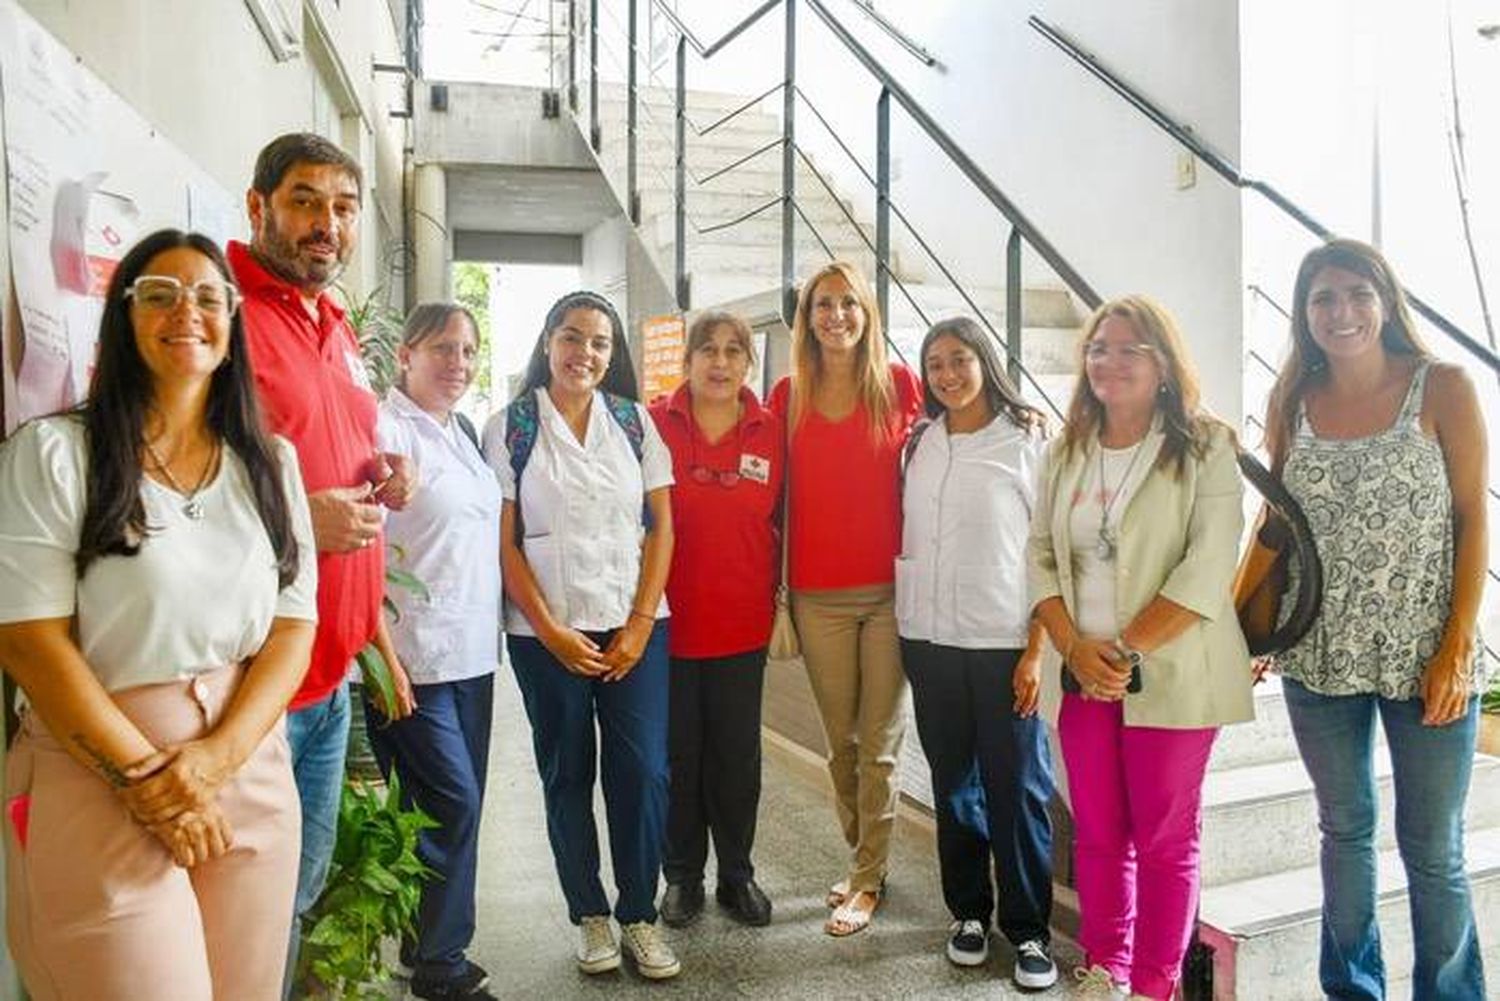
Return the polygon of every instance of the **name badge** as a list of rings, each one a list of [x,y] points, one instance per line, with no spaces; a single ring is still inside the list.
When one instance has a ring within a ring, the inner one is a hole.
[[[768,483],[770,474],[770,462],[768,458],[746,453],[741,454],[739,473],[741,477],[763,484]]]

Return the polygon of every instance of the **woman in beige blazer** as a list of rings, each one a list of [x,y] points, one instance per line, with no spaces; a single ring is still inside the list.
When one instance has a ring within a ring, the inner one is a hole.
[[[1104,997],[1172,998],[1197,909],[1201,785],[1217,727],[1253,718],[1248,655],[1229,594],[1242,524],[1241,490],[1231,430],[1199,407],[1198,381],[1173,319],[1159,304],[1138,295],[1107,302],[1087,320],[1080,342],[1081,369],[1063,435],[1054,444],[1044,469],[1027,552],[1032,605],[1055,647],[1042,674],[1042,711],[1058,726],[1075,820],[1075,864],[1086,962],[1075,974],[1083,988]]]

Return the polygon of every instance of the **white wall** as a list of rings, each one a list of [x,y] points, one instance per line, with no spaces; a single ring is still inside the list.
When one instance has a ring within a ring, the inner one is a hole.
[[[1212,362],[1238,356],[1242,313],[1241,200],[1239,193],[1200,169],[1197,186],[1181,192],[1176,187],[1177,146],[1028,27],[1025,18],[1035,12],[1067,32],[1224,153],[1236,158],[1240,151],[1239,4],[1196,0],[994,0],[984,3],[883,3],[880,9],[941,59],[941,69],[922,66],[844,0],[828,0],[829,5],[1097,290],[1106,296],[1141,290],[1162,299],[1180,319],[1202,369],[1208,403],[1231,420],[1239,415],[1241,387],[1238,366]],[[1003,285],[1006,225],[896,108],[892,114],[897,175],[892,196],[964,281],[991,287]],[[801,87],[873,173],[876,86],[804,4],[799,12],[798,71]],[[689,88],[755,94],[780,79],[784,16],[778,10],[706,64],[690,59]],[[798,106],[798,137],[868,219],[873,217],[873,191],[809,112]],[[681,0],[681,13],[699,37],[711,42],[757,5],[751,0]],[[1028,261],[1028,281],[1054,281]],[[920,262],[908,243],[903,257],[909,267]],[[622,13],[624,0],[603,0]]]
[[[247,190],[256,154],[267,141],[283,132],[310,128],[328,134],[356,156],[366,173],[366,222],[360,255],[344,283],[358,296],[383,283],[400,284],[399,276],[392,281],[383,262],[400,259],[393,246],[402,231],[402,155],[406,127],[387,113],[405,104],[400,76],[373,73],[372,64],[401,62],[397,32],[386,0],[308,0],[304,7],[304,56],[277,64],[242,0],[20,0],[20,4],[159,130],[231,192]],[[323,34],[335,58],[319,66],[318,32]]]

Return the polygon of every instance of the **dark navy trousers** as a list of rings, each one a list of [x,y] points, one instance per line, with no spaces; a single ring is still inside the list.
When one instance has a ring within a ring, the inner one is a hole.
[[[535,757],[543,788],[549,839],[572,923],[585,917],[612,913],[601,879],[598,834],[593,810],[595,774],[601,778],[617,897],[614,915],[621,924],[657,920],[655,906],[668,806],[668,637],[666,620],[658,620],[640,661],[623,680],[610,682],[572,674],[534,637],[508,635],[507,647],[531,726]],[[605,649],[613,632],[587,634]]]
[[[366,698],[365,717],[371,745],[382,773],[389,778],[393,766],[399,776],[404,799],[419,806],[442,826],[419,834],[418,855],[436,873],[422,888],[413,966],[417,976],[441,981],[457,976],[465,970],[465,953],[475,931],[475,886],[478,856],[478,837],[484,797],[492,717],[494,673],[460,681],[413,686],[417,706],[412,716],[390,724]]]
[[[1012,681],[1021,650],[973,650],[902,639],[902,662],[912,688],[918,733],[930,767],[936,816],[939,861],[945,902],[954,919],[989,922],[993,914],[1002,933],[1015,945],[1031,939],[1047,940],[1052,901],[1051,826],[1047,805],[1055,789],[1044,724],[1039,716],[1022,719],[1014,715]]]

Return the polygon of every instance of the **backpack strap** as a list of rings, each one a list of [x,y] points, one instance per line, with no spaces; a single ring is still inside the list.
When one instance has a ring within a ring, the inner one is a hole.
[[[930,418],[923,417],[914,424],[903,447],[900,468],[900,478],[903,484],[906,472],[915,454],[921,438],[934,423]]]
[[[539,418],[537,401],[533,392],[528,392],[506,406],[506,428],[505,443],[518,496],[522,474],[539,436]]]
[[[460,411],[455,410],[451,413],[463,435],[468,438],[477,450],[482,452],[477,429],[469,418]]]
[[[645,430],[640,417],[640,412],[635,402],[623,397],[605,392],[603,395],[610,415],[625,433],[638,462],[643,461]]]

